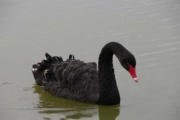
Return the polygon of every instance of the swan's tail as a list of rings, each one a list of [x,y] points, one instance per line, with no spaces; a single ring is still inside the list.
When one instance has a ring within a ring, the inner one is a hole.
[[[54,64],[58,64],[62,62],[63,61],[62,57],[53,56],[53,58],[50,54],[46,53],[45,52],[46,59],[41,61],[41,62],[38,63],[33,65],[32,68],[32,72],[34,76],[35,80],[38,85],[42,85],[47,82],[49,82],[46,80],[50,80],[47,78],[50,77],[51,73],[51,68],[52,68]]]

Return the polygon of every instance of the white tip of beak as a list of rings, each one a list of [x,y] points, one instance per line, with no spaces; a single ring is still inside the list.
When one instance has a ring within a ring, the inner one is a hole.
[[[136,83],[140,82],[138,81],[140,80],[136,77],[134,78],[133,78]]]

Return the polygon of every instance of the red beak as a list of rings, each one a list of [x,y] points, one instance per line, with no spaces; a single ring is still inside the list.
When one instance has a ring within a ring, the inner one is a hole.
[[[137,77],[136,73],[136,69],[130,65],[129,66],[129,72],[134,81],[137,83],[139,80]]]

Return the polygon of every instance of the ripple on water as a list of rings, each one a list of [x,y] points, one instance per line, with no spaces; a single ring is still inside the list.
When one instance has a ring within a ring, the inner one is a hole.
[[[0,84],[0,87],[5,86],[11,84],[8,82],[4,82]]]

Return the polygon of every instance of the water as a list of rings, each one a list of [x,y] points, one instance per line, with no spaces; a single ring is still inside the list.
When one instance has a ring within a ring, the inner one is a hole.
[[[52,1],[48,0],[0,0],[0,57],[0,119],[3,120],[59,120],[71,120],[75,119],[88,120],[132,120],[130,119],[139,120],[179,120],[180,118],[180,26],[180,0],[138,0],[134,1],[128,0],[75,0],[56,0]],[[82,103],[55,97],[36,86],[31,71],[31,65],[44,58],[44,53],[47,51],[54,55],[60,55],[64,58],[68,57],[69,53],[73,53],[76,58],[89,62],[93,61],[97,62],[99,53],[103,45],[110,41],[116,41],[121,43],[129,49],[137,58],[137,73],[141,81],[137,85],[133,82],[128,74],[119,64],[115,57],[114,64],[118,86],[122,100],[120,105],[112,106],[101,106]]]

